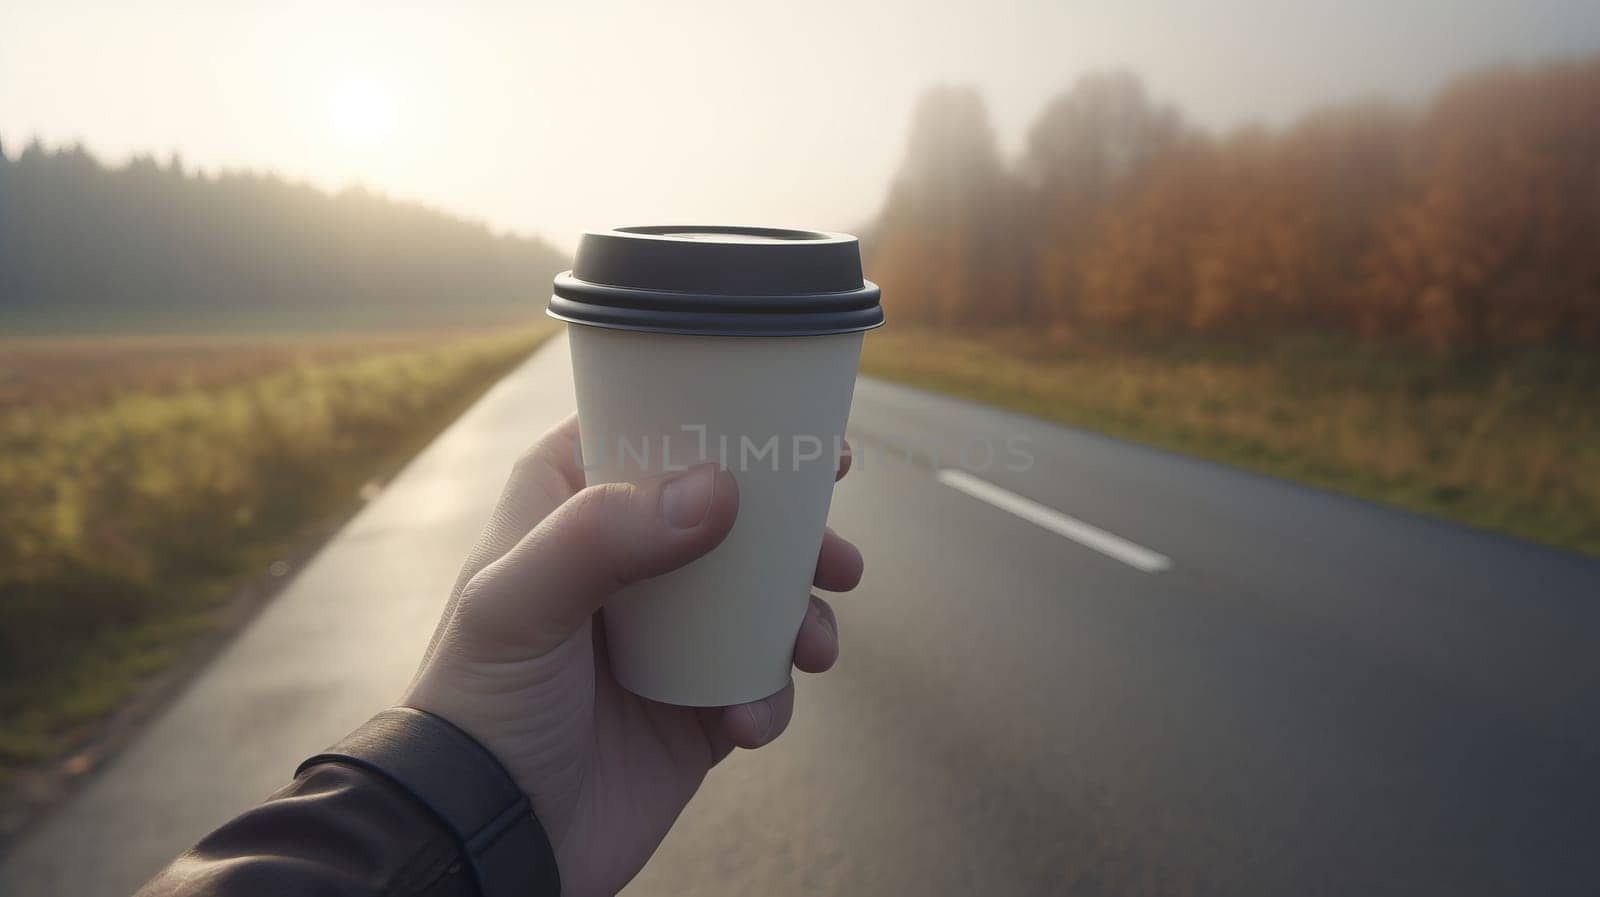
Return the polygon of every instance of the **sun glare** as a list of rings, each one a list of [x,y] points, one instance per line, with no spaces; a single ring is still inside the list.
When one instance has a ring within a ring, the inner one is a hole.
[[[340,82],[330,97],[330,113],[333,125],[340,137],[352,143],[367,145],[379,143],[389,137],[395,126],[395,106],[393,98],[383,84],[368,76],[352,76]]]

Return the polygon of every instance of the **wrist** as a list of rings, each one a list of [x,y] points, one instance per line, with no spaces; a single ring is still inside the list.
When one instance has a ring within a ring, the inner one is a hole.
[[[462,729],[435,714],[412,707],[398,707],[380,713],[330,749],[303,762],[296,775],[319,764],[336,763],[358,767],[388,780],[419,802],[459,845],[464,863],[474,870],[483,897],[518,894],[550,897],[559,894],[560,882],[553,850],[540,822],[533,814],[528,797],[492,753]]]

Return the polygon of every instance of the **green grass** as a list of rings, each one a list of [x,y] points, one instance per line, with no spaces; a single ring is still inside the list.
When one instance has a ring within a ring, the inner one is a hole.
[[[183,377],[151,361],[189,348],[155,351],[147,344],[106,343],[93,366],[94,344],[75,343],[58,351],[24,343],[0,344],[0,378],[23,385],[0,408],[0,720],[0,784],[19,766],[59,757],[92,735],[94,723],[127,699],[148,675],[169,665],[196,636],[214,628],[218,613],[245,578],[258,575],[324,524],[356,506],[363,485],[394,470],[552,331],[544,328],[501,335],[369,340],[349,346],[316,345],[299,354],[278,341],[241,361],[245,348],[197,361]],[[93,367],[93,377],[63,391],[73,371]],[[76,359],[67,371],[47,362],[67,356]]]
[[[1008,333],[966,337],[905,328],[890,328],[868,335],[861,368],[868,373],[1203,457],[1591,555],[1600,556],[1600,357],[1547,350],[1476,360],[1445,360],[1312,338],[1288,339],[1267,347],[1223,344],[1144,345],[1083,340],[1063,345],[1030,334]]]

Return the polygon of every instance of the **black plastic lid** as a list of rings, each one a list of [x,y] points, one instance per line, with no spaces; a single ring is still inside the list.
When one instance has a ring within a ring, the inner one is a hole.
[[[849,234],[736,226],[645,226],[586,233],[581,236],[573,269],[556,276],[547,314],[568,322],[609,328],[682,334],[749,336],[809,336],[863,331],[883,324],[878,286],[862,278],[858,240]]]

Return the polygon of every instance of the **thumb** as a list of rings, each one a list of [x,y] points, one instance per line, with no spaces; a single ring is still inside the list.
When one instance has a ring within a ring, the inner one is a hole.
[[[733,475],[712,462],[637,484],[615,483],[586,487],[567,500],[524,537],[512,550],[474,576],[463,589],[456,625],[477,644],[507,647],[523,658],[543,655],[577,631],[611,594],[630,583],[677,569],[715,548],[729,532],[737,512],[738,492]]]

